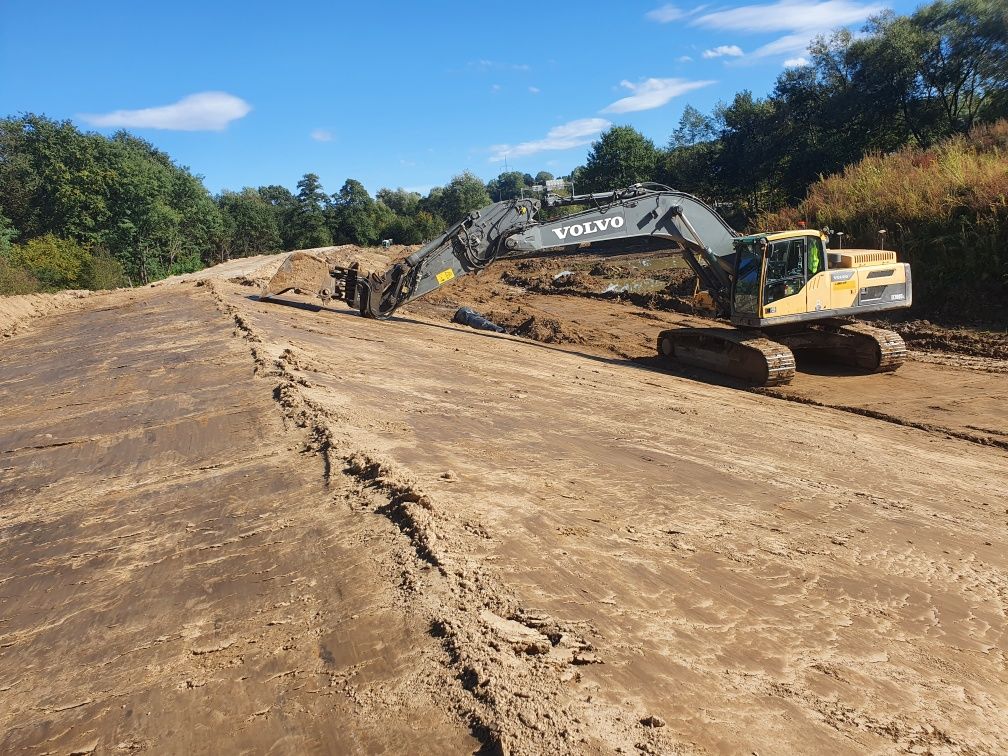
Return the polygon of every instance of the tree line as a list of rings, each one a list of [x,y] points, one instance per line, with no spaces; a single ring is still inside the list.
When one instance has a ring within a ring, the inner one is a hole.
[[[210,195],[200,178],[145,141],[122,131],[110,137],[78,131],[71,123],[30,114],[0,120],[0,293],[43,289],[135,285],[246,255],[347,243],[367,245],[389,238],[410,245],[433,238],[475,208],[514,197],[554,176],[507,171],[486,183],[467,171],[425,194],[383,187],[372,197],[359,181],[348,178],[337,192],[327,193],[315,173],[304,174],[294,191],[275,184]],[[566,176],[577,192],[605,190],[644,181],[660,182],[716,202],[739,229],[748,227],[758,218],[800,202],[820,177],[839,172],[867,155],[889,153],[909,145],[922,149],[1008,115],[1008,14],[999,0],[937,0],[904,17],[888,12],[871,19],[860,35],[841,30],[812,43],[806,64],[786,69],[764,99],[744,90],[706,114],[688,105],[662,148],[628,125],[611,127],[591,147],[585,163]]]

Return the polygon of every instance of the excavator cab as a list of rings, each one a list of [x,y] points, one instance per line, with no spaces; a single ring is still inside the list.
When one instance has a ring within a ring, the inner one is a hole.
[[[734,324],[745,327],[760,328],[909,307],[912,302],[912,294],[909,265],[898,263],[894,252],[882,250],[849,250],[833,253],[827,249],[828,236],[817,230],[794,230],[776,233],[745,236],[735,240],[735,261],[731,299],[731,319]]]

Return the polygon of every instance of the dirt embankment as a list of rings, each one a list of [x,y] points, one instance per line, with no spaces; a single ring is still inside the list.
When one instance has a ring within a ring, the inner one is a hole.
[[[6,296],[0,297],[0,339],[12,336],[19,330],[30,324],[35,319],[57,312],[79,309],[87,298],[102,293],[83,290],[75,290],[46,294],[33,294]]]

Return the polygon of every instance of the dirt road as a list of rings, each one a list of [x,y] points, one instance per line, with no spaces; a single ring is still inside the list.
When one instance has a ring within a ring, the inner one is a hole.
[[[388,323],[368,321],[341,311],[258,303],[253,270],[215,269],[205,286],[189,281],[89,298],[81,311],[36,319],[2,344],[0,374],[0,750],[75,750],[440,751],[709,753],[905,752],[1000,753],[1008,746],[1006,648],[1008,481],[1006,379],[995,360],[978,366],[913,362],[891,377],[800,374],[787,400],[657,368],[646,349],[661,325],[686,316],[584,297],[535,294],[501,278],[467,281]],[[452,327],[442,315],[459,302],[511,317],[553,319],[554,344]]]

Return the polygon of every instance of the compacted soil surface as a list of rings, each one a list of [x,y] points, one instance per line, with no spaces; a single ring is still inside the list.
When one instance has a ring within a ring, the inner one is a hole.
[[[1008,502],[1008,378],[1001,335],[951,332],[914,320],[904,324],[912,357],[897,373],[868,376],[802,362],[791,386],[759,391],[660,361],[653,350],[658,330],[684,324],[711,324],[689,308],[690,281],[674,260],[583,255],[506,262],[445,288],[381,323],[292,293],[267,303],[256,295],[280,259],[246,259],[143,289],[0,300],[0,752],[55,753],[189,752],[346,753],[1003,753],[1008,747]],[[449,322],[458,306],[475,308],[510,332],[475,331]],[[325,253],[380,267],[387,253],[340,248]]]

